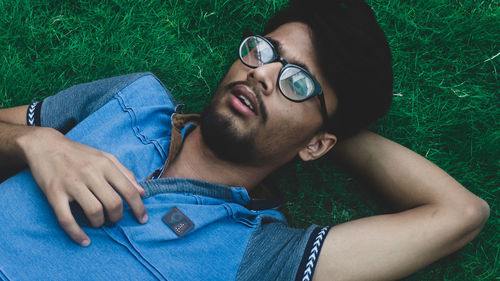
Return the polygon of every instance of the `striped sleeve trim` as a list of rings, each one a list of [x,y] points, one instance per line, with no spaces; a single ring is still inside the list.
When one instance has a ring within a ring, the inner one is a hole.
[[[41,113],[41,108],[42,102],[36,101],[31,104],[28,108],[27,113],[27,125],[30,126],[41,126],[41,117],[40,119]]]
[[[331,227],[327,226],[322,228],[318,227],[312,232],[306,246],[301,262],[299,266],[295,280],[298,281],[308,281],[312,280],[314,272],[315,266],[317,262],[324,240]]]

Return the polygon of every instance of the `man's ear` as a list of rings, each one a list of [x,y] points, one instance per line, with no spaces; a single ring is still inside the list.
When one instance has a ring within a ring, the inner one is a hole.
[[[337,138],[335,135],[325,132],[321,132],[313,137],[306,146],[299,151],[298,156],[304,161],[308,161],[315,160],[319,158],[328,152],[337,142]]]

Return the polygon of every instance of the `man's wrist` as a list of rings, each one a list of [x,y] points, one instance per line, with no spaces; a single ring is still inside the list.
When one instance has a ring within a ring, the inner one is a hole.
[[[51,128],[45,127],[24,127],[23,130],[19,130],[15,137],[15,142],[14,153],[23,161],[28,164],[29,156],[37,154],[40,149],[43,145],[43,143],[50,143],[52,138],[57,134],[61,134],[59,132]]]

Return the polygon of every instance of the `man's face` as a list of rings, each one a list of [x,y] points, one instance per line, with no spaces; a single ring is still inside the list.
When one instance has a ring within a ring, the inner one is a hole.
[[[283,65],[279,62],[271,63],[254,68],[248,68],[239,59],[231,67],[218,88],[209,107],[203,114],[201,129],[205,142],[219,157],[233,162],[262,164],[262,161],[271,161],[281,164],[289,161],[316,135],[322,126],[323,122],[319,98],[314,97],[299,103],[291,101],[283,96],[277,84],[279,73]],[[316,55],[311,40],[309,27],[301,23],[286,23],[264,37],[277,42],[281,47],[277,50],[281,56],[291,63],[303,66],[313,75],[320,84],[323,90],[328,113],[331,117],[336,107],[336,98],[333,91],[319,71]]]

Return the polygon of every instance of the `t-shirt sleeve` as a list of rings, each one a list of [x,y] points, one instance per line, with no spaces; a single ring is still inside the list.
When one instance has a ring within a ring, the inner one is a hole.
[[[330,227],[321,227],[313,225],[306,229],[294,229],[281,222],[274,222],[272,223],[260,225],[253,234],[249,242],[244,256],[238,272],[236,280],[299,280],[303,281],[312,280],[316,263],[324,241]]]
[[[103,79],[92,82],[76,85],[62,91],[39,102],[34,102],[28,107],[27,116],[27,124],[31,126],[38,126],[51,127],[65,133],[72,129],[74,126],[108,102],[115,94],[128,85],[141,77],[154,74],[148,73],[136,73]]]

